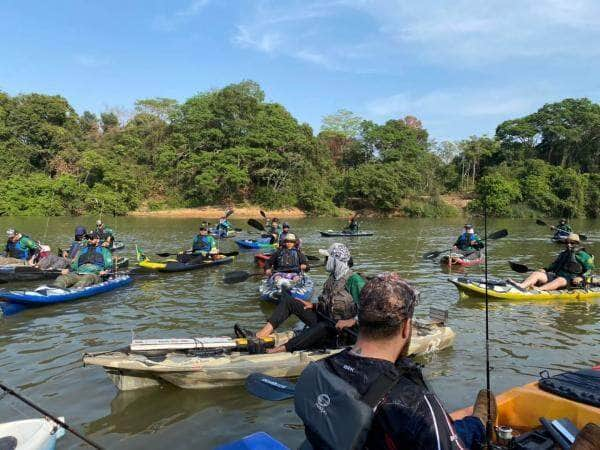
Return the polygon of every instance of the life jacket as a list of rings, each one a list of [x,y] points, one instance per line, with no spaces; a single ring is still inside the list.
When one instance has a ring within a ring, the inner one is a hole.
[[[277,271],[288,272],[298,272],[300,269],[300,257],[297,249],[294,248],[290,249],[284,248],[279,251],[274,266]]]
[[[558,258],[557,267],[555,273],[565,272],[574,275],[580,275],[584,273],[586,268],[581,264],[577,258],[577,253],[581,250],[566,250],[561,252]]]
[[[102,247],[98,246],[97,247],[91,246],[87,246],[81,249],[77,262],[78,266],[82,266],[86,264],[92,264],[104,268],[104,257]]]
[[[197,239],[195,239],[193,245],[192,250],[195,252],[209,252],[211,251],[213,246],[211,241],[210,236],[206,235],[208,236],[197,235]]]
[[[351,294],[347,291],[346,286],[347,281],[354,273],[350,270],[337,281],[333,275],[329,276],[324,285],[322,293],[319,297],[318,302],[318,310],[334,320],[346,320],[355,317],[358,312],[358,308]]]
[[[78,251],[83,247],[84,243],[84,241],[80,241],[74,240],[76,241],[73,241],[69,249],[67,257],[72,260],[73,259],[74,259]]]
[[[30,249],[23,247],[22,242],[23,238],[27,238],[29,237],[24,235],[16,242],[14,242],[9,239],[6,246],[7,255],[10,257],[23,260],[27,260],[31,258],[31,253]]]
[[[458,239],[458,247],[462,250],[467,250],[473,248],[474,248],[471,244],[471,240],[476,240],[477,236],[475,233],[471,235],[465,232],[463,232]]]

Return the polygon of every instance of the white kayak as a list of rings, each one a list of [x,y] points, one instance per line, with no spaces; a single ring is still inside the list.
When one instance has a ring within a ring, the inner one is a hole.
[[[64,435],[65,431],[62,427],[53,421],[47,418],[42,418],[38,419],[31,419],[11,422],[0,424],[0,449],[5,450],[54,450],[56,445],[56,441]],[[58,419],[64,421],[63,416]]]

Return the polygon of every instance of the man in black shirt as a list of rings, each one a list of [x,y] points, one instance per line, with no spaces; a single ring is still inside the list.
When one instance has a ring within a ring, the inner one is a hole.
[[[488,397],[487,391],[481,390],[475,404],[473,415],[455,422],[449,417],[436,395],[429,390],[423,379],[420,368],[406,357],[411,335],[411,319],[419,294],[413,287],[394,273],[382,273],[370,280],[361,290],[358,320],[360,327],[358,340],[354,346],[326,359],[321,362],[328,370],[356,390],[364,400],[374,384],[379,382],[382,374],[392,374],[391,379],[396,379],[378,400],[364,447],[368,449],[428,449],[465,449],[475,447],[485,440],[485,425],[487,421]],[[321,426],[324,414],[308,412],[304,420],[307,439],[314,448],[332,448],[336,445],[326,441],[327,433]],[[334,434],[346,432],[353,424],[340,423]],[[496,408],[494,397],[490,395],[492,422],[495,418]],[[306,385],[319,384],[315,376],[314,380],[308,378]],[[311,401],[312,396],[308,394],[306,398]],[[328,408],[336,407],[333,403]]]

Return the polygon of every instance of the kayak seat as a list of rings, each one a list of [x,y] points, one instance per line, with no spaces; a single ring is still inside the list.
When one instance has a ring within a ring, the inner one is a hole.
[[[600,407],[600,371],[592,369],[586,369],[578,371],[561,373],[550,377],[547,371],[540,372],[541,378],[539,382],[540,388],[546,391],[568,399],[598,407]]]
[[[0,450],[15,450],[17,447],[18,443],[17,439],[13,436],[8,436],[0,438]]]

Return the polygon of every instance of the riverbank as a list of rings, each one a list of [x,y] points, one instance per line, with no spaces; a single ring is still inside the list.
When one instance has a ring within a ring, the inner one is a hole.
[[[223,216],[224,212],[230,207],[226,206],[208,206],[206,207],[168,209],[155,211],[145,210],[134,211],[128,213],[129,216],[140,217],[186,218],[194,218],[217,219]],[[235,206],[231,207],[235,212],[231,215],[235,218],[254,218],[261,217],[260,213],[261,209],[266,213],[268,217],[287,218],[304,218],[308,215],[303,211],[297,208],[293,208],[270,210],[265,209],[258,206],[251,206],[246,205],[242,206]]]

